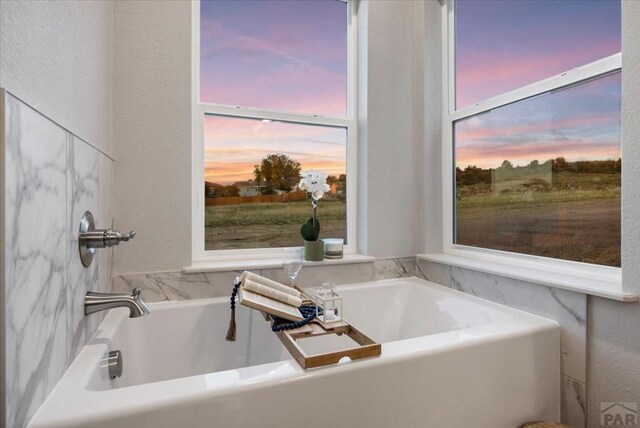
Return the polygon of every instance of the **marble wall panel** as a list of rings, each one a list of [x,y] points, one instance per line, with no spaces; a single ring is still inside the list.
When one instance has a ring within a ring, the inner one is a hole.
[[[67,332],[66,327],[66,263],[67,229],[66,202],[67,132],[8,94],[5,100],[5,154],[6,158],[5,185],[5,298],[6,414],[6,426],[19,427],[34,413],[66,369]]]
[[[104,203],[106,219],[113,216],[110,207],[113,160],[78,138],[8,93],[3,93],[4,107],[2,148],[5,159],[4,188],[0,190],[4,199],[4,256],[5,342],[5,425],[11,427],[24,427],[53,388],[77,353],[95,330],[102,316],[84,317],[83,298],[87,290],[111,291],[110,268],[111,259],[108,254],[99,256],[88,270],[80,264],[77,245],[79,221],[84,211],[91,210],[96,217],[101,219],[100,205]],[[105,272],[100,276],[100,263],[104,258]]]

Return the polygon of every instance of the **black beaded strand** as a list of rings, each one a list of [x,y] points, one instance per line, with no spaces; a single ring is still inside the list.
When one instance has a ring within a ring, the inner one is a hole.
[[[278,317],[274,317],[274,322],[272,326],[272,331],[275,332],[299,328],[307,324],[313,320],[316,316],[316,307],[313,305],[303,305],[299,307],[299,309],[304,319],[299,321],[294,322],[290,322],[282,319]]]

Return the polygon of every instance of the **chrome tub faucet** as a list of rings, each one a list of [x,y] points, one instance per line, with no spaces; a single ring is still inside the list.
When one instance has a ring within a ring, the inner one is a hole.
[[[107,293],[87,292],[84,303],[84,311],[86,316],[98,312],[119,307],[127,307],[130,312],[129,317],[134,318],[150,314],[151,310],[143,300],[141,294],[140,288],[135,288],[131,294],[121,293]]]

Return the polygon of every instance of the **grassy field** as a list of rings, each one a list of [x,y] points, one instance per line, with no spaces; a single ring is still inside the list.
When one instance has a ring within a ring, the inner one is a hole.
[[[620,267],[621,214],[620,209],[620,174],[585,174],[562,172],[554,175],[552,183],[541,180],[522,180],[504,181],[495,186],[486,182],[456,187],[456,242],[465,245]],[[312,215],[309,201],[250,204],[205,207],[205,245],[207,250],[299,246],[303,242],[299,232],[300,226]],[[346,238],[346,204],[340,200],[320,200],[318,215],[322,225],[321,238],[337,237]]]
[[[492,190],[492,186],[484,183],[466,186],[458,186],[456,208],[456,242],[460,244],[611,266],[620,266],[621,213],[620,206],[620,174],[576,174],[562,173],[557,175],[555,182],[551,185],[540,182],[529,182],[515,181],[511,183],[500,183],[500,191]]]
[[[300,226],[311,217],[312,212],[310,201],[296,201],[298,202],[246,204],[223,206],[211,206],[205,208],[205,249],[210,250],[250,248],[261,248],[295,246],[301,246],[303,242],[300,232]],[[326,200],[319,201],[318,215],[321,225],[320,238],[346,238],[346,204],[337,200]]]

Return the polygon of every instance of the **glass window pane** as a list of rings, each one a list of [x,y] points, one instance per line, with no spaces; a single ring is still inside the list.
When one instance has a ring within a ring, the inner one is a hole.
[[[213,250],[301,246],[303,242],[299,229],[312,215],[311,205],[304,192],[298,190],[296,186],[300,179],[299,172],[312,169],[323,171],[330,175],[328,181],[332,189],[319,201],[317,213],[321,226],[320,238],[346,238],[346,129],[208,115],[205,120],[205,250]]]
[[[569,1],[547,0],[524,1],[484,0],[456,0],[455,7],[456,106],[460,108],[498,95],[614,54],[621,51],[621,9],[620,0],[573,0]]]
[[[522,101],[459,121],[454,124],[456,170],[455,178],[456,196],[455,243],[465,245],[610,266],[620,266],[621,178],[621,83],[620,72]]]
[[[347,5],[343,2],[332,0],[291,1],[287,0],[218,0],[201,2],[201,36],[200,97],[203,102],[333,116],[345,116],[347,92]]]

